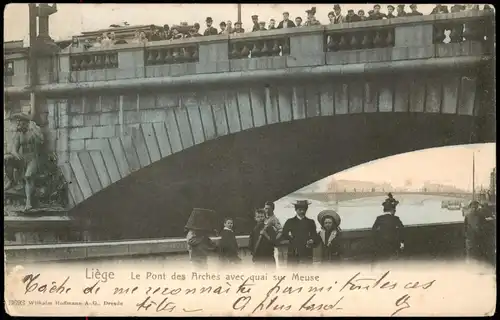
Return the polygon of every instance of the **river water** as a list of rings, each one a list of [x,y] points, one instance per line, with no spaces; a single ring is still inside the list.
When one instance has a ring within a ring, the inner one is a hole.
[[[306,215],[310,218],[314,219],[319,230],[320,227],[317,218],[318,213],[326,209],[333,209],[339,214],[342,220],[341,227],[344,230],[351,230],[371,228],[377,216],[383,214],[382,209],[382,203],[386,197],[380,196],[339,202],[338,205],[334,202],[323,202],[309,199],[311,203]],[[404,225],[416,225],[455,222],[464,222],[461,209],[454,211],[441,208],[441,200],[456,200],[458,199],[444,197],[424,195],[406,195],[395,198],[400,202],[397,208],[396,216],[399,216]],[[275,214],[283,225],[288,218],[294,217],[295,213],[294,208],[292,203],[298,199],[294,194],[275,201]],[[307,200],[302,197],[301,200]]]

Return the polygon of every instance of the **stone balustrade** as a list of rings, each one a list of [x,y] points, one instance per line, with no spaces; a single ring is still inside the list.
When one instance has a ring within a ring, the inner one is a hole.
[[[229,44],[229,59],[240,59],[266,57],[270,57],[285,56],[290,54],[290,34],[288,33],[282,35],[273,33],[272,35],[268,34],[268,31],[260,31],[247,34],[235,34],[230,37]]]
[[[399,18],[332,25],[270,30],[266,31],[162,41],[143,44],[131,44],[117,45],[111,49],[69,47],[57,55],[56,61],[39,62],[41,75],[42,80],[39,84],[106,81],[155,77],[174,77],[190,75],[291,68],[378,62],[463,56],[481,56],[491,52],[494,13],[482,11],[469,11],[456,13]],[[7,63],[14,62],[13,68],[7,69],[8,74],[4,74],[8,94],[28,93],[23,87],[28,85],[27,57],[5,56]]]
[[[144,61],[146,66],[172,64],[192,62],[199,62],[199,50],[197,42],[192,44],[183,44],[171,45],[163,47],[146,47],[144,51]]]
[[[46,245],[6,245],[4,249],[8,263],[60,261],[73,261],[93,259],[110,259],[114,258],[127,259],[134,257],[159,255],[168,256],[176,254],[187,254],[187,247],[186,240],[182,238],[176,239],[157,239],[78,243],[69,243]],[[415,258],[420,255],[428,257],[455,258],[463,256],[465,246],[463,222],[420,225],[412,225],[405,228],[405,240],[406,256]],[[373,248],[373,241],[371,237],[371,229],[359,229],[350,231],[344,231],[342,237],[343,259],[347,261],[368,261],[372,258]],[[236,236],[241,255],[248,256],[248,236]],[[278,259],[281,263],[286,260],[286,241],[278,245]],[[316,248],[314,255],[315,261],[319,259],[319,252]],[[221,238],[212,238],[216,243]]]
[[[81,53],[74,55],[70,56],[70,61],[71,71],[83,71],[92,70],[107,69],[118,68],[118,53],[114,51],[108,51],[104,52]]]

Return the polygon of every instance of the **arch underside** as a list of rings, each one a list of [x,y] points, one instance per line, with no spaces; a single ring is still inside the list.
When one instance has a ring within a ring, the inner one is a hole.
[[[82,218],[89,218],[91,231],[100,240],[175,237],[184,237],[184,225],[193,207],[201,207],[215,209],[220,216],[235,216],[237,233],[247,233],[252,226],[251,217],[252,210],[268,200],[275,200],[318,180],[351,167],[384,157],[428,148],[490,141],[475,141],[472,134],[475,130],[474,117],[451,114],[408,113],[365,113],[313,118],[264,126],[221,137],[192,147],[162,159],[133,173],[102,190],[79,204],[70,211],[71,215]]]

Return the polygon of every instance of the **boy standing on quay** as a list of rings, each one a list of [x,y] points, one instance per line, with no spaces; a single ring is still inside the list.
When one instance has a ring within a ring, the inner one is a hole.
[[[267,268],[275,268],[276,264],[274,256],[274,245],[276,238],[276,233],[273,227],[265,224],[266,214],[265,209],[257,209],[255,212],[255,219],[257,224],[253,230],[250,235],[249,242],[249,246],[252,252],[252,259],[255,264],[260,264]]]
[[[238,246],[235,235],[233,229],[234,222],[232,218],[224,218],[224,229],[220,232],[219,255],[220,261],[224,263],[237,263],[241,261],[238,255]]]

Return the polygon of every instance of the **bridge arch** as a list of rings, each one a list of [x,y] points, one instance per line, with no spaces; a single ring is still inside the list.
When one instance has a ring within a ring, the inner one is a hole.
[[[92,231],[103,239],[126,239],[183,236],[183,226],[192,208],[196,206],[213,208],[222,215],[238,217],[238,230],[248,233],[249,214],[253,208],[270,199],[277,199],[317,180],[359,164],[397,154],[430,148],[471,143],[471,135],[475,129],[475,117],[470,115],[400,112],[374,112],[315,117],[260,126],[223,136],[195,145],[157,161],[134,172],[89,197],[75,206],[69,213],[75,216],[90,218]]]

